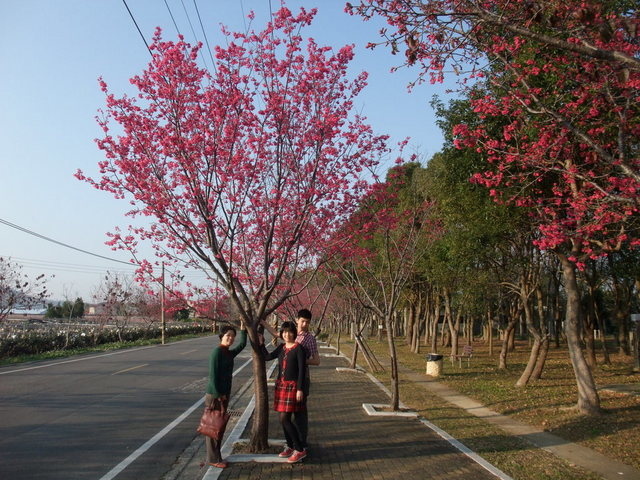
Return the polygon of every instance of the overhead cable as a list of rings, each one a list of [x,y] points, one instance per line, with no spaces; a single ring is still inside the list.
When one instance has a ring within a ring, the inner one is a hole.
[[[173,22],[175,28],[179,36],[181,33],[178,27],[175,19],[169,6],[167,2],[167,0],[164,0],[165,5]]]
[[[207,36],[202,21],[196,1],[197,0],[193,0],[194,5],[204,37],[208,52],[212,62],[212,67],[214,71],[215,73],[216,71],[215,60],[214,60]]]
[[[96,257],[130,266],[136,263],[122,261],[87,251],[59,241],[43,235],[0,218],[0,223],[4,224],[10,227],[31,235],[68,248]]]
[[[148,44],[133,15],[126,2],[126,0],[122,0],[132,20],[142,39],[142,40],[150,54],[153,58],[153,54]]]

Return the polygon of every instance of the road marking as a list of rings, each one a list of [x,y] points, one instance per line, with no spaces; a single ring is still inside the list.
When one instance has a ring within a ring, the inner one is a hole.
[[[23,372],[24,371],[46,368],[63,364],[73,363],[102,357],[122,354],[151,348],[161,347],[165,347],[168,345],[150,345],[152,346],[147,346],[128,349],[85,357],[46,364],[6,371],[0,371],[0,375]],[[201,337],[180,341],[183,342],[187,342],[199,340]]]
[[[241,417],[238,421],[222,446],[221,451],[221,457],[228,459],[233,450],[234,444],[238,442],[250,419],[255,407],[255,393],[251,398]],[[210,465],[201,480],[218,480],[219,477],[223,470]],[[273,362],[269,369],[267,371],[266,377],[270,378],[273,371],[277,365],[277,362]]]
[[[43,368],[46,368],[63,364],[73,363],[107,356],[111,356],[129,352],[151,348],[153,348],[156,346],[147,346],[136,348],[123,350],[104,354],[96,355],[69,360],[52,363],[44,365],[41,365],[13,370],[0,372],[0,375],[2,375]]]
[[[184,355],[194,352],[198,351],[198,349],[194,349],[192,350],[180,353],[180,355]]]
[[[142,368],[149,365],[150,364],[144,364],[122,370],[119,371],[111,374],[112,376],[115,375],[126,372]]]
[[[131,454],[101,478],[98,480],[111,480],[114,478],[154,445],[173,429],[183,421],[196,409],[204,402],[204,396],[179,416]],[[245,363],[236,369],[233,373],[234,376],[253,361],[250,357]]]

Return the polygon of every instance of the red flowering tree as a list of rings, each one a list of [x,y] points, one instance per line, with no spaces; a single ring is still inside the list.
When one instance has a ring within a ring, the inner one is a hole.
[[[506,120],[501,137],[490,135],[482,126],[471,128],[461,124],[456,130],[461,146],[478,149],[492,165],[474,179],[490,188],[495,199],[532,207],[541,235],[536,245],[554,252],[561,261],[567,295],[566,334],[578,388],[578,408],[586,414],[601,411],[595,384],[581,349],[579,325],[580,307],[576,271],[585,261],[627,246],[634,248],[640,244],[637,227],[640,181],[639,137],[640,131],[640,19],[636,3],[614,0],[517,1],[497,0],[479,2],[471,0],[407,1],[364,0],[357,6],[347,8],[366,17],[382,14],[393,29],[383,32],[384,42],[397,51],[400,44],[406,44],[406,64],[421,66],[420,81],[430,74],[431,81],[441,81],[448,68],[460,75],[463,82],[485,79],[486,95],[473,97],[474,108],[480,118],[501,117]]]
[[[386,153],[385,138],[374,135],[364,119],[351,113],[353,99],[365,85],[366,73],[349,79],[346,68],[353,57],[352,45],[335,51],[300,36],[300,30],[311,23],[316,11],[301,10],[297,16],[283,7],[262,32],[232,33],[225,30],[228,46],[215,48],[216,65],[213,74],[197,66],[198,49],[182,41],[163,41],[158,30],[151,46],[153,57],[146,71],[130,80],[140,93],[135,97],[116,97],[102,80],[107,103],[104,117],[99,120],[105,136],[97,142],[107,159],[99,164],[102,177],[90,180],[80,172],[76,175],[103,190],[132,203],[131,216],[147,219],[149,226],[132,226],[128,235],[118,231],[112,235],[112,245],[135,252],[138,240],[152,242],[162,262],[179,263],[207,272],[213,291],[216,284],[225,289],[245,326],[253,347],[256,409],[249,447],[255,451],[267,448],[268,410],[265,368],[257,343],[258,324],[290,297],[299,271],[318,266],[318,247],[332,240],[334,231],[355,205],[365,185],[359,175],[375,165],[379,155]],[[152,276],[152,264],[144,261],[140,273]],[[117,133],[112,131],[113,122],[119,126]]]
[[[352,297],[363,307],[373,313],[386,328],[391,367],[391,409],[399,410],[399,384],[398,365],[394,337],[394,317],[403,291],[416,271],[416,266],[423,257],[429,244],[440,232],[439,225],[431,217],[432,203],[420,196],[413,177],[420,167],[416,162],[393,167],[387,175],[387,181],[376,185],[362,202],[358,210],[343,227],[352,231],[355,242],[341,247],[341,253],[334,262],[338,278]]]
[[[326,274],[326,272],[321,271],[317,272],[311,272],[307,275],[301,274],[298,279],[298,283],[294,288],[295,295],[289,298],[282,306],[280,310],[288,319],[295,319],[299,310],[304,309],[309,309],[313,315],[313,321],[312,328],[318,335],[323,328],[323,320],[326,313],[330,310],[330,306],[334,299],[332,295],[335,288],[335,284],[334,279]]]

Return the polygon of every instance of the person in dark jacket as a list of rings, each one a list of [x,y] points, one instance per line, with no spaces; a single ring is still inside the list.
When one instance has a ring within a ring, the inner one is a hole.
[[[220,341],[219,346],[213,349],[209,359],[209,377],[205,397],[205,407],[209,408],[213,405],[215,409],[227,408],[231,391],[234,365],[234,359],[246,346],[247,338],[246,331],[242,323],[238,345],[230,349],[236,339],[236,329],[230,325],[226,325],[221,328],[219,335]],[[220,450],[222,439],[216,440],[205,435],[205,440],[207,451],[207,461],[209,465],[220,468],[225,468],[228,464],[222,459]]]
[[[304,390],[306,383],[306,353],[303,346],[296,342],[297,331],[295,323],[287,321],[280,326],[280,337],[285,341],[269,353],[263,344],[262,348],[265,360],[271,360],[278,357],[278,374],[275,385],[274,404],[274,410],[280,413],[280,420],[287,444],[284,450],[278,455],[282,457],[288,457],[288,463],[295,463],[301,461],[307,454],[304,448],[300,432],[292,419],[292,414],[306,408],[304,400],[306,395]]]

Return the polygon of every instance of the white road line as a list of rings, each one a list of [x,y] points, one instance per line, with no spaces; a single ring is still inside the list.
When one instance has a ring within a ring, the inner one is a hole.
[[[146,349],[160,347],[165,347],[168,345],[150,345],[152,346],[147,346],[128,349],[85,357],[77,358],[68,360],[29,367],[6,371],[0,371],[0,375],[3,375],[44,368],[46,368],[63,364],[73,363],[98,358],[122,354]],[[198,340],[202,337],[182,341],[180,342],[186,342]]]
[[[241,436],[247,425],[255,408],[255,395],[253,395],[249,403],[232,431],[228,436],[221,449],[221,455],[223,458],[227,458],[231,455],[235,443],[239,441]],[[223,469],[211,466],[210,465],[201,480],[217,480],[219,477]],[[268,380],[277,365],[277,362],[273,362],[266,375]]]
[[[168,433],[179,424],[204,402],[204,396],[178,417],[131,454],[100,479],[101,480],[110,480],[114,478]],[[233,372],[234,376],[253,361],[251,358]]]
[[[107,356],[111,356],[129,352],[151,348],[155,346],[144,346],[146,347],[132,348],[134,349],[121,350],[114,352],[97,355],[86,357],[78,358],[42,365],[40,365],[13,370],[0,372],[0,375],[15,373],[31,370],[46,368],[63,364],[73,363]]]
[[[418,416],[418,420],[437,434],[455,448],[485,469],[497,477],[501,480],[513,480],[511,477],[487,461],[478,454],[456,439],[446,432],[427,420]],[[370,373],[365,372],[369,379],[391,398],[392,394],[379,380]],[[402,408],[408,408],[401,401],[398,405]]]
[[[112,376],[115,375],[122,373],[123,373],[141,368],[142,368],[149,365],[150,364],[142,364],[140,365],[115,372],[111,374]]]

